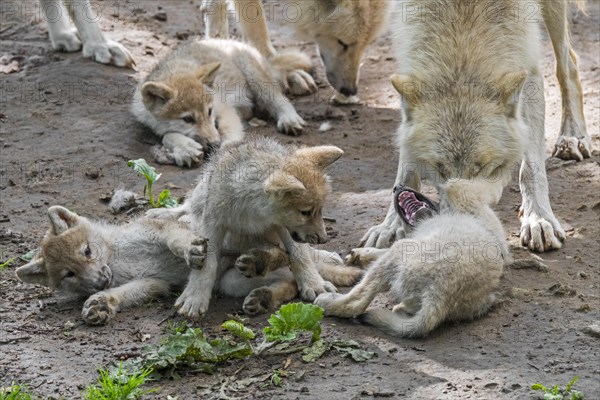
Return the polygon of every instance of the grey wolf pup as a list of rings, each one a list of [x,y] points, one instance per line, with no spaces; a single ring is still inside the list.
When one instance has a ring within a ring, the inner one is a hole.
[[[185,285],[190,268],[203,268],[207,250],[206,241],[192,234],[186,225],[177,222],[139,219],[124,225],[116,225],[88,220],[60,206],[52,206],[48,211],[51,226],[41,243],[39,252],[32,261],[16,270],[17,277],[22,281],[46,286],[66,292],[87,297],[82,310],[83,319],[89,324],[104,324],[120,310],[142,304],[152,299],[180,289]]]
[[[283,146],[271,139],[259,138],[250,141],[223,146],[209,162],[194,191],[180,208],[154,212],[154,216],[177,218],[184,216],[191,218],[193,230],[199,235],[208,239],[210,245],[205,267],[201,270],[191,272],[188,284],[176,303],[180,313],[194,319],[207,311],[213,287],[231,264],[219,262],[230,241],[236,248],[243,247],[234,243],[253,242],[270,243],[285,250],[289,257],[289,265],[302,299],[313,301],[319,293],[337,291],[332,283],[323,279],[319,273],[309,244],[325,243],[328,239],[322,216],[322,209],[329,190],[328,180],[323,170],[338,159],[344,152],[335,146],[323,146],[295,149]]]
[[[244,119],[251,119],[255,107],[266,112],[276,119],[278,130],[294,135],[301,132],[306,124],[283,93],[288,68],[312,69],[310,61],[303,53],[293,52],[281,53],[267,61],[257,50],[247,44],[232,40],[214,39],[191,39],[181,45],[159,62],[139,86],[134,96],[131,110],[139,121],[152,129],[162,140],[162,146],[155,150],[154,155],[158,162],[189,166],[199,162],[202,157],[221,144],[242,140],[244,132],[240,116]]]
[[[440,214],[430,214],[428,219],[415,218],[425,207],[425,203],[414,196],[399,196],[394,198],[407,220],[415,223],[415,228],[407,234],[407,238],[398,241],[388,250],[369,248],[354,249],[349,259],[350,263],[357,261],[363,265],[373,261],[365,276],[349,293],[342,295],[328,293],[320,294],[314,302],[324,308],[326,314],[341,317],[359,317],[364,321],[392,335],[404,337],[416,337],[425,336],[443,322],[474,319],[486,313],[494,301],[493,291],[497,288],[504,264],[509,255],[501,223],[489,206],[496,203],[501,195],[501,188],[482,181],[457,180],[441,186]],[[365,311],[376,295],[382,292],[388,292],[395,305],[392,310],[381,308]]]
[[[506,185],[510,179],[510,168],[520,161],[520,187],[522,195],[521,218],[521,244],[532,250],[541,252],[561,248],[565,234],[550,205],[544,159],[544,100],[543,81],[539,68],[541,39],[539,25],[530,22],[523,14],[532,3],[526,0],[436,1],[424,2],[398,1],[393,25],[397,57],[402,61],[397,74],[392,77],[392,83],[401,96],[402,122],[396,135],[400,152],[395,186],[402,184],[419,190],[421,177],[438,183],[457,178],[469,179],[480,178]],[[566,32],[566,3],[558,1],[534,1],[541,9],[554,44],[565,44],[569,50]],[[370,229],[360,242],[368,247],[387,247],[394,237],[403,237],[403,224],[391,205],[383,224]],[[569,132],[563,132],[563,136],[574,136],[576,131],[584,126],[582,113],[564,111],[569,119]],[[558,58],[566,63],[569,71],[576,71],[573,59]],[[567,79],[570,83],[576,73]]]

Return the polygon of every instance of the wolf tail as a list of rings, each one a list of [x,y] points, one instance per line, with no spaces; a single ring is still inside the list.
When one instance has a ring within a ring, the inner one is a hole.
[[[439,325],[443,319],[443,315],[431,305],[424,304],[414,315],[410,316],[403,312],[393,311],[387,309],[381,308],[370,310],[365,313],[358,316],[358,319],[362,322],[374,326],[388,334],[394,336],[408,338],[413,338],[425,336]]]

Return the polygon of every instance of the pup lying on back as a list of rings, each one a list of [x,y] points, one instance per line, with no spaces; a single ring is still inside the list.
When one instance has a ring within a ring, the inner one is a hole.
[[[48,209],[51,226],[41,243],[39,252],[32,261],[16,270],[17,277],[24,282],[39,284],[67,292],[87,297],[82,310],[83,319],[90,324],[104,324],[120,310],[142,304],[151,299],[182,288],[186,283],[190,268],[201,268],[204,264],[207,249],[206,241],[193,235],[185,225],[177,222],[139,219],[125,225],[117,225],[91,221],[59,206],[54,206]]]
[[[153,130],[162,140],[162,147],[153,149],[157,162],[189,166],[198,162],[220,144],[242,140],[244,133],[241,119],[251,119],[255,107],[266,112],[277,121],[277,128],[282,132],[295,135],[303,130],[305,123],[282,92],[287,86],[286,77],[290,71],[301,69],[308,71],[313,68],[307,56],[298,52],[282,52],[267,60],[252,46],[233,40],[211,39],[190,39],[165,57],[152,71],[136,90],[131,110],[138,120]]]
[[[197,318],[207,311],[213,289],[230,265],[220,261],[228,246],[239,248],[236,244],[250,239],[280,247],[289,255],[289,265],[302,299],[312,301],[321,293],[328,291],[336,291],[336,287],[320,275],[309,245],[325,243],[328,239],[322,216],[322,209],[330,187],[324,169],[340,158],[344,151],[334,146],[320,146],[296,149],[284,146],[271,139],[257,138],[244,143],[237,143],[223,146],[208,163],[195,189],[182,206],[174,209],[152,211],[155,217],[178,218],[184,216],[191,219],[194,232],[208,239],[210,244],[205,267],[201,270],[191,272],[188,284],[176,303],[180,313],[192,318]]]
[[[456,180],[446,184],[441,190],[440,214],[431,211],[431,203],[420,194],[410,190],[403,190],[394,194],[397,210],[409,226],[416,226],[406,239],[397,241],[389,250],[370,248],[354,249],[350,259],[358,259],[360,263],[375,261],[359,284],[346,295],[326,293],[320,295],[314,302],[324,308],[326,314],[343,317],[356,317],[392,335],[404,337],[417,337],[426,335],[446,320],[470,320],[484,315],[494,303],[493,291],[497,288],[505,261],[509,256],[502,225],[490,207],[498,201],[501,195],[501,186],[481,181]],[[392,310],[381,308],[365,311],[376,295],[387,291],[396,304]]]

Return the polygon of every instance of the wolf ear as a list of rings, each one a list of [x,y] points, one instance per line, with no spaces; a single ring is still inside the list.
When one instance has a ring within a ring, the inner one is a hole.
[[[500,79],[498,89],[498,96],[499,104],[506,106],[506,115],[510,118],[515,118],[518,114],[519,107],[518,107],[523,87],[528,75],[526,70],[522,70],[517,72],[507,73]]]
[[[417,80],[408,75],[394,74],[391,77],[391,82],[393,86],[400,95],[401,99],[401,106],[403,113],[404,120],[408,121],[412,120],[412,111],[420,100],[420,93]]]
[[[39,257],[40,258],[35,258],[27,264],[16,269],[16,274],[18,278],[22,281],[27,283],[38,284],[46,286],[49,286],[49,279],[43,258]]]
[[[141,90],[143,101],[146,106],[150,110],[155,110],[163,106],[174,96],[174,90],[168,86],[162,83],[156,82],[147,82],[142,85]]]
[[[48,214],[51,224],[54,235],[59,235],[68,229],[76,225],[79,220],[79,216],[76,214],[71,212],[65,208],[60,206],[53,206],[48,209]]]
[[[303,183],[295,177],[289,174],[284,172],[277,171],[273,173],[264,181],[263,185],[264,189],[267,194],[277,194],[281,195],[286,194],[299,194],[303,193],[306,189]]]
[[[317,146],[313,147],[302,148],[295,151],[295,156],[303,158],[308,160],[317,165],[320,169],[324,169],[339,159],[344,153],[341,149],[335,146]]]
[[[209,85],[213,84],[216,73],[221,66],[221,62],[215,62],[206,64],[197,69],[194,74],[198,80],[202,81],[203,84]]]

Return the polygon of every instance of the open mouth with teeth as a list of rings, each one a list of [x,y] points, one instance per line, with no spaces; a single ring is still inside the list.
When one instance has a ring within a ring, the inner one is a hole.
[[[438,210],[434,203],[420,193],[410,188],[401,185],[394,188],[394,203],[397,212],[406,223],[413,227],[420,221],[429,218],[438,213]]]

